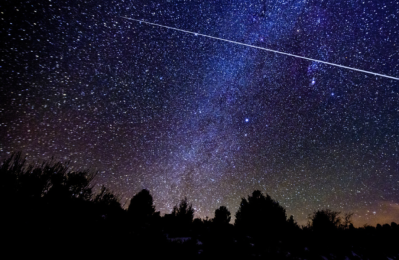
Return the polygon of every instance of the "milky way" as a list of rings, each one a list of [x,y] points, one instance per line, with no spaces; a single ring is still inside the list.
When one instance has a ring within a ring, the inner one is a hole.
[[[0,67],[2,83],[0,87],[0,158],[4,158],[21,149],[29,161],[39,161],[53,156],[59,160],[70,160],[74,166],[99,170],[96,185],[103,184],[117,192],[124,201],[145,187],[153,193],[156,209],[168,214],[184,195],[191,201],[198,217],[213,216],[214,209],[226,205],[234,214],[241,198],[258,189],[278,200],[300,224],[305,224],[308,214],[317,209],[328,208],[344,212],[354,212],[355,224],[399,221],[399,82],[395,80],[269,52],[123,19],[128,17],[282,52],[399,78],[399,3],[395,1],[224,1],[73,1],[4,1],[0,5]]]

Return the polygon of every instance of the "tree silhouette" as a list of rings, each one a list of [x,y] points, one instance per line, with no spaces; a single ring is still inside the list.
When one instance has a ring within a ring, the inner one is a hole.
[[[224,206],[220,206],[219,208],[215,210],[215,216],[213,220],[214,223],[219,224],[229,224],[229,223],[231,219],[231,214],[229,210]]]
[[[116,196],[108,189],[104,186],[102,186],[100,192],[94,197],[93,202],[96,207],[98,211],[100,216],[105,219],[119,215],[123,210],[121,206],[119,198]]]
[[[288,218],[287,223],[287,227],[290,232],[294,231],[298,231],[300,228],[297,223],[294,219],[292,215]]]
[[[132,198],[131,200],[127,211],[132,217],[138,220],[143,220],[147,219],[155,213],[155,208],[153,204],[153,199],[149,191],[145,189],[143,189]]]
[[[56,163],[52,168],[50,165],[48,170],[45,165],[45,176],[49,176],[50,184],[46,193],[45,197],[51,200],[57,201],[64,200],[73,199],[90,200],[92,196],[92,189],[89,185],[94,176],[89,176],[89,173],[85,171],[81,172],[68,172],[68,168],[60,163]],[[46,173],[50,172],[55,171],[51,175]]]
[[[319,210],[315,212],[309,216],[309,221],[310,219],[309,225],[313,231],[318,232],[329,232],[340,229],[348,229],[352,223],[351,218],[354,213],[345,214],[344,218],[340,217],[340,212],[329,210],[331,209],[322,209],[324,210]]]
[[[41,164],[27,164],[25,159],[21,157],[21,152],[13,153],[9,159],[4,160],[0,168],[0,201],[3,213],[0,217],[2,224],[7,223],[7,227],[2,230],[5,237],[20,233],[27,237],[35,233],[35,238],[31,237],[29,244],[34,248],[41,243],[43,247],[47,243],[51,248],[51,243],[60,245],[64,242],[83,238],[83,230],[88,230],[93,215],[92,189],[91,183],[96,174],[88,171],[70,171],[68,163],[46,161]]]
[[[350,229],[350,228],[352,229],[353,228],[353,224],[352,219],[353,213],[345,213],[344,218],[343,217],[341,228],[346,229]]]
[[[395,222],[391,222],[391,226],[393,230],[399,230],[399,225]]]
[[[14,199],[19,200],[45,199],[49,202],[54,202],[58,203],[69,199],[90,200],[92,196],[92,187],[89,186],[97,173],[91,173],[87,170],[79,171],[70,171],[68,163],[58,162],[54,164],[52,160],[48,162],[44,162],[40,165],[35,166],[31,165],[26,165],[26,160],[21,158],[21,152],[10,155],[12,156],[4,161],[0,168],[0,191],[2,195],[6,194]]]
[[[236,214],[235,225],[238,228],[242,230],[246,230],[251,233],[259,234],[267,232],[272,233],[276,233],[280,230],[284,230],[286,226],[286,222],[287,218],[285,209],[276,201],[272,199],[269,195],[264,196],[259,190],[255,190],[252,194],[252,196],[248,196],[248,201],[243,197],[240,206]]]
[[[308,225],[300,228],[291,215],[287,220],[285,209],[268,195],[256,190],[247,199],[243,198],[236,214],[235,226],[228,224],[232,216],[228,209],[222,206],[215,210],[215,217],[211,220],[194,219],[194,210],[185,197],[173,209],[172,213],[162,217],[155,210],[152,196],[148,190],[142,190],[132,198],[127,211],[122,208],[118,197],[103,185],[97,193],[93,192],[92,181],[96,174],[88,171],[71,171],[68,163],[50,161],[33,165],[27,163],[20,153],[14,153],[0,165],[0,222],[2,226],[3,247],[14,255],[21,251],[27,252],[31,258],[33,250],[53,250],[49,253],[57,256],[58,252],[68,251],[74,254],[85,250],[89,253],[97,252],[103,256],[104,250],[113,255],[119,248],[133,246],[135,255],[150,258],[171,257],[202,258],[250,258],[254,256],[273,259],[318,259],[326,255],[338,259],[343,259],[349,255],[355,258],[384,259],[394,258],[398,255],[399,227],[395,222],[355,228],[352,223],[352,213],[345,214],[327,209],[316,211],[310,215]]]
[[[192,223],[194,216],[194,209],[192,208],[192,204],[188,204],[187,198],[185,197],[186,198],[182,199],[179,205],[180,206],[174,206],[171,216],[176,217],[180,222],[185,224]]]

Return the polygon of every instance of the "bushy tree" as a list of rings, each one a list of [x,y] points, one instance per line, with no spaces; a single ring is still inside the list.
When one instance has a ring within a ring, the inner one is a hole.
[[[50,184],[45,196],[52,200],[66,200],[74,198],[84,200],[90,200],[92,196],[92,187],[90,187],[90,182],[95,177],[90,175],[87,171],[72,172],[68,171],[67,167],[63,166],[62,163],[56,163],[53,167],[45,168],[45,175],[50,176]],[[56,171],[59,169],[61,171]]]
[[[353,225],[352,219],[353,213],[345,213],[344,218],[343,216],[343,221],[341,225],[341,228],[344,229],[352,229],[354,228]]]
[[[288,218],[287,222],[287,226],[288,230],[292,232],[293,231],[298,231],[300,228],[296,221],[294,219],[292,215]]]
[[[258,189],[252,193],[252,196],[248,196],[248,200],[244,198],[242,198],[240,206],[236,214],[235,225],[236,227],[249,232],[258,234],[262,233],[266,235],[268,233],[276,233],[285,229],[287,222],[286,212],[284,208],[276,201],[272,199],[269,195],[264,196]]]
[[[44,162],[40,165],[27,165],[26,160],[21,158],[21,152],[10,155],[12,156],[4,161],[0,168],[0,191],[3,196],[17,200],[31,200],[43,198],[50,202],[54,202],[58,204],[64,201],[72,199],[78,199],[87,201],[91,199],[92,195],[92,188],[90,184],[96,175],[96,173],[91,173],[87,170],[79,171],[70,171],[67,163],[58,162],[54,164],[52,160],[48,162]]]
[[[101,217],[106,218],[110,218],[108,217],[113,216],[120,215],[123,211],[123,210],[120,203],[120,199],[112,192],[104,186],[102,186],[100,192],[94,197],[93,202],[96,207],[98,210]]]
[[[213,220],[214,223],[217,224],[229,224],[229,223],[231,219],[231,214],[229,210],[224,206],[220,206],[219,208],[215,210],[215,216]]]
[[[145,189],[143,189],[132,198],[129,205],[128,209],[128,213],[135,218],[143,220],[151,216],[155,213],[155,208],[153,204],[153,199],[149,191]]]
[[[192,208],[192,204],[189,204],[186,197],[183,199],[182,199],[179,205],[180,206],[174,206],[171,216],[176,217],[180,222],[185,224],[192,223],[194,216],[194,209]]]
[[[47,242],[57,241],[54,237],[61,238],[65,241],[70,239],[74,241],[78,238],[83,238],[82,234],[87,230],[92,223],[93,218],[92,185],[92,181],[96,174],[88,171],[71,171],[68,163],[56,162],[52,160],[43,162],[42,164],[29,165],[19,152],[12,154],[10,158],[4,160],[0,168],[0,201],[2,213],[0,218],[10,226],[3,229],[3,233],[10,235],[22,233],[24,237],[30,234],[35,234],[35,239],[30,239],[31,241],[35,240],[48,239]]]
[[[318,232],[329,232],[340,229],[347,229],[353,226],[351,218],[352,218],[353,213],[344,214],[344,218],[340,216],[341,212],[333,211],[329,209],[319,210],[314,212],[313,214],[309,216],[309,225],[313,231]]]

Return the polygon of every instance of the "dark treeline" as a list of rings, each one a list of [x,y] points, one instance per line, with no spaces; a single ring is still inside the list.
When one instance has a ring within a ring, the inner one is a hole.
[[[287,217],[285,208],[269,196],[256,191],[242,200],[232,225],[230,212],[224,205],[215,210],[214,218],[205,220],[194,218],[194,209],[186,198],[173,208],[172,213],[162,216],[156,211],[150,191],[143,189],[130,200],[127,210],[123,208],[118,197],[104,186],[98,193],[93,192],[93,180],[97,174],[87,171],[73,171],[65,164],[58,162],[45,162],[40,165],[28,165],[22,157],[19,152],[4,161],[0,168],[1,235],[2,239],[2,255],[12,253],[14,259],[23,256],[62,257],[124,257],[146,259],[167,259],[167,257],[193,259],[263,258],[270,259],[399,259],[399,226],[395,223],[357,228],[352,225],[351,214],[345,214],[327,209],[322,209],[310,215],[308,225],[299,227],[292,216]]]

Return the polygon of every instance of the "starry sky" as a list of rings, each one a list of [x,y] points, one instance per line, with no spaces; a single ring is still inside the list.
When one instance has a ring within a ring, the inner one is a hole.
[[[353,212],[355,225],[399,222],[399,81],[282,55],[124,19],[128,17],[226,39],[392,76],[399,77],[399,2],[395,0],[368,1],[356,0],[319,1],[313,0],[228,0],[213,1],[75,0],[11,1],[0,2],[0,159],[6,158],[14,151],[22,151],[29,161],[35,162],[54,157],[59,160],[71,161],[75,168],[88,168],[99,171],[95,184],[105,185],[119,194],[123,201],[144,188],[151,190],[157,210],[167,214],[185,195],[193,204],[197,217],[213,217],[216,208],[224,204],[235,215],[241,198],[258,189],[279,201],[300,224],[305,224],[308,215],[315,210],[327,208],[343,212]]]

